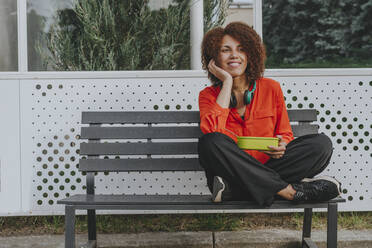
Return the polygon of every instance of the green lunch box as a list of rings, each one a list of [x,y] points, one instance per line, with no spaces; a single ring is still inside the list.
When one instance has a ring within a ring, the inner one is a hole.
[[[237,143],[240,148],[246,150],[271,150],[267,147],[270,146],[278,147],[279,143],[279,138],[269,137],[256,137],[242,136],[238,136],[237,139]]]

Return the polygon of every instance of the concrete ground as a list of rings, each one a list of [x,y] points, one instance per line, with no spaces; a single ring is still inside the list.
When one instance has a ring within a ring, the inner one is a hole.
[[[300,247],[302,232],[284,229],[271,229],[269,230],[260,230],[227,232],[187,232],[165,233],[116,234],[98,234],[98,247],[111,248],[117,247],[136,248],[166,248],[170,247],[175,248],[219,248],[223,247],[234,248],[289,248]],[[64,235],[43,235],[41,236],[28,236],[6,237],[0,237],[0,248],[64,248]],[[372,229],[368,230],[360,230],[356,231],[346,230],[338,230],[338,248],[372,248]],[[313,231],[312,235],[313,241],[321,248],[326,246],[326,231]],[[86,240],[88,235],[77,235],[77,244],[83,244]]]

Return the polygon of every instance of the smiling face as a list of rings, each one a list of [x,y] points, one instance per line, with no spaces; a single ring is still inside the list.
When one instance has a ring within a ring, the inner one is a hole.
[[[217,65],[229,73],[233,78],[238,77],[244,75],[247,67],[247,56],[242,47],[239,41],[228,35],[225,35],[221,42],[221,46],[218,57],[217,61]]]

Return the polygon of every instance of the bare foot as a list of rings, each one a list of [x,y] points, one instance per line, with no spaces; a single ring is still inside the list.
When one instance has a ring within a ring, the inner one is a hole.
[[[277,193],[277,194],[285,199],[289,200],[293,200],[293,198],[296,192],[293,188],[291,184],[290,183],[287,187],[278,192]]]

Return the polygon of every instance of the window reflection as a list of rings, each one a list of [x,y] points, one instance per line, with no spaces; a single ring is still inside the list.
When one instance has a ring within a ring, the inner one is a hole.
[[[0,0],[0,28],[1,32],[0,39],[0,71],[18,71],[18,53],[17,48],[18,40],[17,42],[18,37],[17,30],[17,1],[11,0]]]
[[[37,71],[52,70],[51,66],[48,66],[47,58],[49,54],[46,48],[46,34],[48,34],[55,23],[57,16],[60,11],[66,11],[71,9],[73,0],[27,0],[27,19],[28,25],[27,29],[28,43],[28,67],[30,71]]]
[[[124,70],[181,70],[190,69],[190,10],[189,1],[179,0],[128,0],[124,1],[110,0],[28,0],[28,31],[29,69],[33,71],[48,70],[77,71]],[[208,29],[217,25],[222,25],[224,20],[223,10],[227,8],[227,0],[204,0],[205,8],[205,21],[204,26]]]
[[[267,63],[267,67],[272,68],[317,68],[324,67],[328,68],[337,67],[372,67],[372,23],[369,17],[372,12],[372,5],[370,0],[350,1],[297,1],[265,0],[263,3],[263,36],[267,51],[268,56]]]
[[[253,7],[253,0],[233,0],[229,5],[229,7],[227,11],[227,15],[226,19],[225,24],[226,25],[231,22],[239,21],[244,22],[253,27],[254,14]]]

